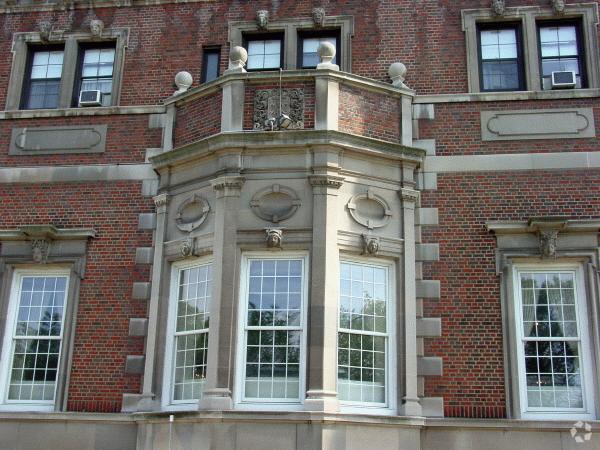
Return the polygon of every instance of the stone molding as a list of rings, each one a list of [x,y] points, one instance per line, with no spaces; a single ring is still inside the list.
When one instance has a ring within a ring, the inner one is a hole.
[[[589,88],[585,89],[566,90],[528,91],[498,92],[443,94],[416,95],[413,100],[415,104],[457,103],[480,102],[516,101],[529,100],[549,100],[572,99],[593,98],[600,97],[600,89],[596,88]]]
[[[84,153],[101,153],[105,151],[108,125],[64,125],[62,126],[54,126],[13,128],[9,148],[9,155],[28,156],[32,155],[53,154]]]
[[[185,199],[179,206],[176,213],[175,220],[176,227],[180,230],[188,233],[197,229],[204,223],[211,209],[208,201],[198,194],[193,194],[193,195]],[[195,216],[190,218],[185,218],[185,213],[186,209],[193,209],[195,204],[197,211]]]
[[[300,88],[283,88],[281,91],[281,100],[279,89],[266,89],[256,91],[254,97],[254,104],[253,127],[256,130],[264,130],[267,122],[271,118],[277,118],[281,114],[285,114],[289,116],[292,121],[289,129],[304,129],[304,90]],[[278,110],[281,102],[281,111]]]
[[[32,239],[61,240],[75,240],[92,238],[96,236],[96,230],[87,228],[57,228],[52,225],[25,225],[15,229],[5,230],[0,230],[0,241],[14,241]]]
[[[256,192],[250,202],[250,206],[253,213],[258,217],[272,223],[278,223],[292,217],[301,206],[302,202],[295,191],[288,187],[276,183],[271,186]]]
[[[348,202],[346,206],[352,218],[357,223],[370,230],[377,228],[381,228],[386,226],[392,217],[392,212],[390,207],[384,199],[376,194],[369,188],[367,192],[354,195]],[[364,203],[368,203],[372,205],[369,209],[371,213],[367,215],[364,214],[364,207],[360,206]],[[374,209],[373,205],[380,210],[380,216],[375,218],[371,216]]]
[[[217,178],[211,181],[211,184],[216,193],[217,198],[228,197],[239,197],[241,193],[241,190],[245,182],[245,178],[240,176],[225,176]]]
[[[135,115],[146,114],[150,115],[157,114],[161,115],[165,113],[166,108],[162,105],[152,105],[150,106],[115,106],[97,107],[75,108],[39,109],[0,111],[0,120],[28,119],[37,118],[71,117],[121,115]],[[157,126],[149,126],[149,128],[160,128]]]
[[[345,179],[344,177],[333,175],[312,175],[308,177],[309,182],[313,188],[323,187],[324,188],[339,189],[342,185]]]

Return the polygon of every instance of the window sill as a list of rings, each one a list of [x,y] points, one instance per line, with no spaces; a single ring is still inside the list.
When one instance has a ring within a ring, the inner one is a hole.
[[[520,91],[498,92],[484,92],[472,93],[450,94],[417,95],[414,100],[415,103],[443,103],[466,102],[516,101],[535,100],[575,99],[600,97],[600,89],[595,88],[589,89],[562,90],[542,91]]]
[[[98,107],[74,108],[44,109],[13,110],[7,111],[0,111],[0,120],[19,119],[65,117],[95,116],[106,115],[122,115],[145,114],[158,114],[166,112],[165,106],[159,105],[150,105],[148,106],[120,106]]]

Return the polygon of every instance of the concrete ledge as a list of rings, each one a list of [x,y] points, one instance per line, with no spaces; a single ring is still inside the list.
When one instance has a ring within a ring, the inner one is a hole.
[[[163,148],[146,148],[145,153],[145,161],[148,162],[150,158],[155,156],[163,152]]]
[[[419,318],[416,323],[417,335],[419,337],[440,337],[442,334],[442,327],[441,318]]]
[[[416,296],[419,298],[436,299],[440,298],[440,280],[416,280]]]
[[[151,284],[150,282],[134,282],[132,290],[132,298],[138,300],[147,300],[150,298]]]
[[[416,212],[415,222],[419,225],[426,226],[430,225],[433,226],[438,225],[438,208],[418,208]]]
[[[164,113],[166,109],[162,104],[155,106],[121,106],[99,107],[74,108],[54,109],[24,110],[0,111],[0,120],[41,118],[60,117],[100,116],[113,115],[155,114],[158,113]],[[40,8],[42,5],[35,5],[34,8]]]
[[[49,166],[27,167],[0,168],[0,183],[35,183],[101,181],[106,181],[129,180],[133,181],[153,179],[157,179],[157,175],[153,170],[151,164],[117,164],[115,165],[93,165],[71,166]]]
[[[427,417],[444,417],[444,402],[443,397],[425,397],[420,399],[421,407],[422,405],[423,415]]]
[[[136,374],[141,375],[144,371],[145,359],[144,355],[128,355],[126,358],[125,369],[125,373],[130,374]]]
[[[429,243],[427,244],[416,244],[416,261],[439,261],[439,244],[435,243]]]
[[[129,337],[142,337],[147,335],[147,331],[148,319],[146,318],[131,318],[129,324]]]
[[[417,372],[418,376],[443,376],[443,361],[441,357],[417,357]]]
[[[153,247],[140,247],[136,248],[136,252],[135,259],[136,264],[153,264],[154,251]]]
[[[139,215],[138,228],[140,230],[154,230],[156,227],[156,214],[154,213],[143,213]]]

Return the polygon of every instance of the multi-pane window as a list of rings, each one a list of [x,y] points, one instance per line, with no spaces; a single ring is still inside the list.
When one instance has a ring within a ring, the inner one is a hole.
[[[523,89],[522,64],[520,53],[520,42],[519,29],[516,25],[511,27],[493,28],[484,28],[479,30],[480,77],[481,87],[481,91],[494,91],[517,90]]]
[[[3,369],[2,373],[4,398],[0,399],[0,403],[35,405],[53,407],[56,398],[59,365],[63,343],[64,320],[68,285],[68,276],[65,272],[50,275],[43,273],[16,273],[10,305],[3,350]]]
[[[24,101],[24,107],[27,109],[33,109],[54,108],[58,107],[59,93],[63,64],[63,58],[64,54],[63,50],[45,51],[34,51],[31,60],[31,66],[29,76],[29,80]]]
[[[581,311],[584,306],[578,289],[576,271],[570,270],[519,270],[517,274],[517,310],[520,318],[518,349],[521,377],[521,398],[523,413],[548,412],[586,412],[586,392],[584,380],[585,350],[584,342],[586,338],[583,332]]]
[[[539,26],[539,34],[542,80],[542,85],[543,89],[552,89],[551,78],[552,72],[559,71],[570,71],[575,73],[577,89],[582,87],[582,62],[581,53],[578,42],[578,27],[574,24],[566,25],[543,25]]]
[[[174,337],[174,355],[171,403],[184,403],[197,400],[201,398],[206,376],[209,323],[209,314],[212,286],[211,264],[206,264],[180,269],[178,272],[175,326]]]
[[[304,321],[303,307],[305,292],[305,258],[249,258],[243,298],[243,360],[242,401],[283,402],[299,402],[302,394],[302,376],[304,337],[303,325]]]
[[[101,92],[101,98],[102,106],[110,106],[112,101],[113,70],[115,55],[115,48],[89,48],[84,50],[82,62],[81,73],[80,91],[89,90],[97,90]]]
[[[340,292],[338,342],[338,380],[337,384],[338,396],[341,401],[385,406],[387,402],[387,363],[389,331],[388,314],[390,305],[388,271],[388,267],[350,262],[342,262],[340,269]]]
[[[208,48],[204,49],[203,56],[203,63],[201,79],[202,83],[211,81],[219,77],[220,48]]]
[[[271,39],[256,39],[248,40],[247,44],[248,58],[246,66],[248,70],[260,70],[277,69],[282,67],[282,38],[273,38]]]
[[[337,64],[339,54],[338,39],[336,36],[323,36],[308,35],[300,37],[299,62],[298,66],[302,68],[315,68],[320,62],[319,56],[317,51],[319,46],[322,42],[329,42],[336,47],[336,55],[332,61],[333,64]]]

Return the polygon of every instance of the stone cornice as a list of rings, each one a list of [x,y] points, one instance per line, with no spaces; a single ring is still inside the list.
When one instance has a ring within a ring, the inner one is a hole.
[[[422,162],[425,156],[425,150],[410,147],[399,144],[331,130],[290,130],[282,132],[257,132],[253,131],[220,133],[176,149],[156,155],[149,159],[156,170],[166,167],[177,165],[208,156],[223,150],[233,150],[281,148],[301,148],[304,152],[307,147],[318,146],[331,146],[368,154],[372,156],[400,161],[405,160],[414,162],[418,165]]]
[[[94,229],[80,228],[57,228],[52,225],[26,225],[14,229],[4,230],[0,230],[0,241],[18,241],[36,239],[61,240],[78,240],[92,238],[96,236],[96,232]]]
[[[475,93],[456,93],[444,94],[416,95],[413,102],[417,104],[423,103],[427,104],[432,103],[454,103],[477,102],[523,101],[532,100],[552,100],[593,98],[600,97],[600,89],[594,88],[587,89],[536,91],[493,92]]]
[[[496,234],[517,234],[537,232],[541,230],[555,229],[567,232],[596,232],[600,231],[600,219],[569,219],[565,217],[544,217],[542,218],[532,218],[526,221],[493,221],[485,223],[487,230]]]
[[[64,117],[95,116],[120,115],[153,114],[160,114],[166,112],[166,107],[161,105],[151,106],[120,106],[98,107],[74,108],[52,109],[26,110],[20,110],[0,111],[0,120],[24,119],[41,118]]]
[[[52,11],[64,11],[81,9],[116,8],[120,8],[144,6],[153,6],[165,4],[190,3],[215,3],[217,0],[62,0],[55,3],[48,3],[40,1],[35,1],[29,4],[21,5],[9,4],[13,1],[7,0],[0,0],[0,14],[21,13]]]

